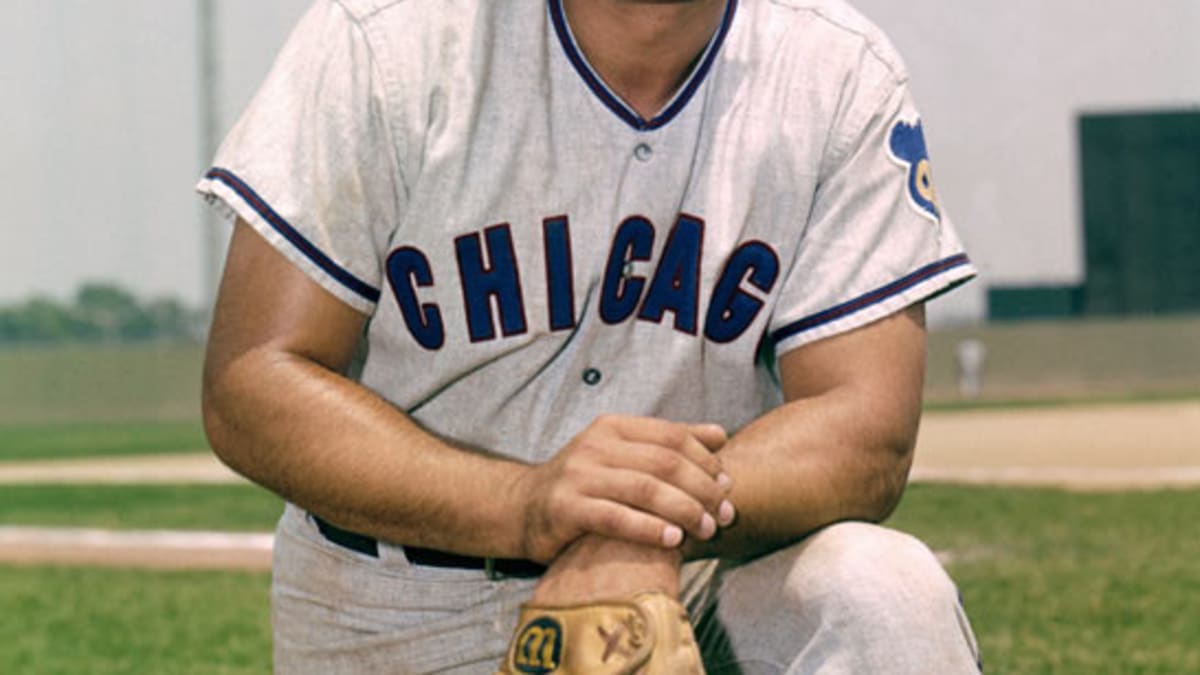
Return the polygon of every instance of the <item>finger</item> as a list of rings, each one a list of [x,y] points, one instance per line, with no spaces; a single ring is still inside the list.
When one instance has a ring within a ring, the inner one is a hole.
[[[618,469],[606,473],[603,484],[594,486],[595,491],[587,491],[590,496],[603,498],[661,518],[669,523],[677,525],[690,535],[701,540],[709,540],[717,531],[717,516],[706,509],[705,505],[671,484],[639,471]]]
[[[717,514],[722,502],[727,497],[727,491],[720,479],[720,473],[715,477],[706,472],[694,463],[683,453],[657,445],[644,443],[624,442],[614,448],[614,452],[610,459],[613,463],[610,468],[631,470],[646,474],[671,485],[701,504],[703,508],[713,515]]]
[[[706,447],[710,453],[719,452],[731,438],[720,424],[689,424],[688,428],[692,435]],[[724,469],[723,461],[720,473],[716,474],[716,482],[727,495],[733,488],[733,480]],[[732,511],[732,504],[726,502],[721,506]],[[721,526],[727,525],[727,522],[722,521]]]
[[[715,479],[722,471],[720,459],[709,450],[691,431],[687,425],[650,418],[625,418],[619,421],[618,432],[624,440],[658,445],[678,451]]]
[[[699,467],[709,476],[716,480],[723,472],[723,465],[720,458],[685,425],[685,440],[676,448],[694,464]]]
[[[715,453],[722,449],[728,440],[728,434],[721,425],[706,423],[689,425],[689,430],[710,452]],[[732,489],[733,482],[730,476],[723,469],[717,474],[716,479],[723,493],[728,494]],[[723,527],[733,521],[731,516],[726,514],[732,513],[732,505],[726,501],[721,505],[721,509],[726,515],[718,519]]]
[[[658,517],[614,502],[603,500],[589,500],[585,505],[586,512],[579,521],[584,529],[598,535],[642,545],[664,548],[674,548],[680,545],[684,537],[681,528]]]

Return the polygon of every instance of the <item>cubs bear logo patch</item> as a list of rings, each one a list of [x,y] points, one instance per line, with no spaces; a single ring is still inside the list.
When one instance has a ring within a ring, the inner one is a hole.
[[[930,160],[924,135],[922,122],[918,119],[914,124],[903,120],[896,122],[889,135],[888,149],[892,159],[907,170],[907,191],[910,203],[924,216],[939,224],[941,220],[941,208],[933,181]]]
[[[563,641],[563,629],[560,623],[551,617],[544,616],[533,620],[526,624],[516,639],[513,663],[518,671],[532,675],[548,675],[557,671],[561,664]]]

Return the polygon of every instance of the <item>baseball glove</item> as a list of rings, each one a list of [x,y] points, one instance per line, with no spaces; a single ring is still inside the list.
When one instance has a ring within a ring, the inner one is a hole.
[[[521,607],[520,619],[506,658],[496,675],[704,675],[701,659],[685,610],[675,599],[661,592],[641,592],[628,599],[565,607],[549,607],[526,604]]]

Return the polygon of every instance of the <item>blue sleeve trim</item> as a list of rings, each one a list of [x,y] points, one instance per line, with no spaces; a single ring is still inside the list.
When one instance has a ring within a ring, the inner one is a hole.
[[[950,270],[971,264],[967,254],[957,254],[926,266],[889,284],[844,303],[784,326],[770,335],[776,344],[794,336],[840,319],[877,304],[902,293],[925,281]]]
[[[233,190],[274,229],[311,261],[348,289],[372,303],[377,303],[382,295],[380,290],[363,281],[328,257],[276,212],[273,208],[242,180],[230,171],[220,168],[212,168],[206,174],[207,179],[219,181]]]

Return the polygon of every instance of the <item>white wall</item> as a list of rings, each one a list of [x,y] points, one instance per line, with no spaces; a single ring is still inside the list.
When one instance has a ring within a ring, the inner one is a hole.
[[[886,31],[905,56],[913,76],[913,89],[924,114],[939,192],[982,272],[982,279],[938,302],[939,317],[978,316],[983,310],[986,284],[1079,283],[1084,273],[1076,120],[1080,112],[1200,107],[1200,0],[851,0]]]

